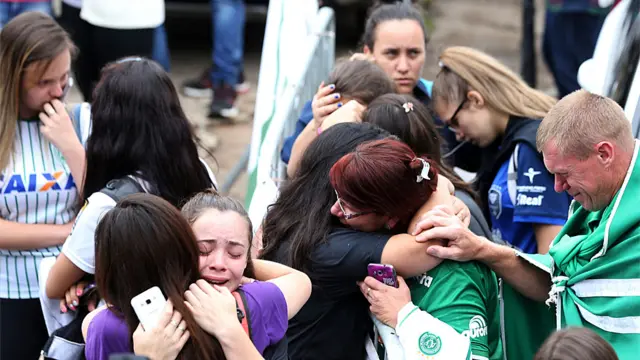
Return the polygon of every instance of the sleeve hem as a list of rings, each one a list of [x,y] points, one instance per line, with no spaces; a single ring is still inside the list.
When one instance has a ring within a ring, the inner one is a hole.
[[[566,222],[568,218],[559,216],[558,217],[540,216],[528,216],[513,216],[513,222],[520,223],[546,224],[547,225],[558,225],[563,226]]]
[[[405,320],[412,314],[417,310],[419,310],[419,308],[411,302],[408,302],[398,313],[398,321],[396,327],[396,329],[400,328]]]
[[[72,263],[86,273],[93,274],[95,274],[95,267],[88,264],[73,253],[71,252],[67,249],[63,247],[62,252]]]

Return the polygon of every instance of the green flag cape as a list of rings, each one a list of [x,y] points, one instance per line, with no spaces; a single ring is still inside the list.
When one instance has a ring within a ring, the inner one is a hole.
[[[569,326],[583,326],[591,328],[612,344],[621,359],[640,359],[640,165],[638,159],[638,143],[636,142],[633,157],[622,186],[606,209],[595,212],[590,212],[580,206],[576,206],[571,217],[553,242],[549,252],[553,260],[553,284],[550,300],[557,304],[557,328],[563,328]]]
[[[638,156],[638,142],[636,141],[633,157],[621,188],[607,207],[597,212],[590,212],[575,202],[572,207],[572,213],[567,222],[553,242],[549,252],[553,286],[547,304],[556,303],[556,325],[558,329],[573,326],[589,327],[610,342],[621,360],[640,359],[640,166]],[[539,257],[519,254],[532,262],[549,263]]]

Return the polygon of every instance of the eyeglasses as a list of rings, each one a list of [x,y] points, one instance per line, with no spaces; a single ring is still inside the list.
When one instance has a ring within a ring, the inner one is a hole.
[[[365,211],[353,213],[347,213],[343,206],[342,201],[336,190],[334,190],[335,193],[337,198],[337,202],[340,209],[343,214],[343,218],[347,220],[353,219],[361,216],[366,215],[373,213],[375,213],[375,211]]]
[[[448,122],[448,127],[453,133],[457,132],[457,128],[459,128],[459,123],[457,119],[457,116],[460,110],[463,108],[467,101],[467,99],[464,99],[457,108],[453,114]]]
[[[65,86],[62,90],[63,90],[62,94],[60,98],[60,101],[64,101],[67,95],[70,90],[74,85],[74,81],[72,77],[68,77],[67,83]]]

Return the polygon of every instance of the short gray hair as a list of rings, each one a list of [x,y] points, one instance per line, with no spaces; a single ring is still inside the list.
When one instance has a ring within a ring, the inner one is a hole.
[[[633,147],[633,137],[630,123],[627,119],[621,107],[614,101],[606,97],[590,93],[584,90],[577,90],[561,99],[549,112],[544,118],[537,132],[536,144],[539,151],[543,150],[549,141],[553,141],[561,154],[570,154],[580,159],[585,159],[593,153],[595,145],[602,141],[608,141],[617,144],[622,147]]]

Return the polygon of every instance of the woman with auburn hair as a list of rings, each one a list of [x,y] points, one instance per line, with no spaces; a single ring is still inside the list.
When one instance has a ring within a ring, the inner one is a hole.
[[[342,123],[331,127],[312,142],[304,154],[295,177],[283,187],[277,201],[270,207],[263,224],[263,238],[264,248],[261,258],[281,263],[307,273],[313,285],[311,296],[297,315],[290,320],[287,335],[289,343],[289,354],[292,359],[365,359],[365,345],[372,327],[372,323],[367,311],[368,306],[355,284],[366,277],[368,263],[386,263],[394,265],[399,274],[406,276],[417,276],[440,262],[426,254],[426,248],[431,244],[417,243],[414,236],[407,234],[390,235],[383,226],[392,220],[384,215],[371,213],[347,214],[351,222],[366,221],[375,222],[381,230],[375,233],[358,231],[341,225],[338,219],[331,215],[331,208],[336,204],[336,194],[329,180],[329,171],[335,162],[365,141],[387,138],[391,136],[387,132],[369,124]],[[453,200],[446,179],[437,181],[437,191],[430,196],[430,202],[424,208],[429,208],[441,204],[451,204]],[[436,185],[435,179],[429,184]],[[469,218],[467,213],[461,217]]]
[[[435,162],[426,157],[416,155],[405,143],[391,139],[382,139],[361,144],[352,152],[344,156],[333,165],[330,172],[331,183],[338,197],[330,212],[347,227],[366,232],[386,230],[393,234],[402,233],[416,224],[411,220],[433,193],[437,183],[437,168]],[[418,339],[425,329],[402,329],[398,324],[409,319],[415,303],[422,310],[469,338],[472,357],[497,360],[502,358],[498,301],[498,286],[496,276],[484,265],[475,261],[462,263],[446,260],[434,268],[408,280],[412,303],[407,302],[390,311],[382,311],[385,315],[390,313],[395,316],[384,317],[372,307],[373,313],[403,336]],[[375,285],[373,278],[367,278],[361,285],[362,292],[373,305],[381,296]],[[404,354],[413,353],[415,345],[408,349],[405,345]],[[403,344],[417,344],[417,341],[402,341]],[[370,215],[353,218],[353,214]],[[472,323],[481,328],[475,329],[470,327]],[[381,306],[390,306],[391,300]],[[466,356],[469,349],[461,353]]]
[[[427,158],[417,157],[404,142],[388,138],[363,143],[352,152],[344,156],[333,165],[329,173],[331,184],[336,193],[337,199],[330,212],[339,219],[341,223],[357,230],[366,231],[374,231],[379,229],[407,231],[410,221],[419,208],[425,204],[436,190],[438,182],[438,170],[433,161]],[[363,215],[373,214],[380,217],[375,221]],[[357,213],[362,215],[357,217],[344,216],[350,213]],[[346,211],[349,209],[358,209],[358,211]],[[412,194],[406,197],[402,194]]]
[[[61,247],[71,230],[73,221],[79,209],[78,204],[84,176],[85,155],[83,145],[88,135],[89,121],[89,117],[72,121],[62,101],[70,85],[70,66],[75,47],[66,32],[50,16],[37,12],[26,12],[12,19],[0,31],[0,152],[1,185],[0,254],[0,325],[0,359],[36,359],[48,336],[39,301],[39,268],[43,259],[53,259],[60,253]]]
[[[527,253],[547,253],[551,242],[566,222],[570,200],[568,193],[555,193],[553,176],[545,168],[541,155],[536,148],[535,136],[541,120],[555,103],[555,99],[530,87],[514,73],[494,58],[480,51],[465,47],[449,47],[440,56],[441,69],[436,78],[433,89],[434,108],[444,123],[454,130],[459,140],[468,141],[482,148],[482,170],[478,173],[476,183],[487,219],[491,222],[493,237],[497,240],[502,240]]]

